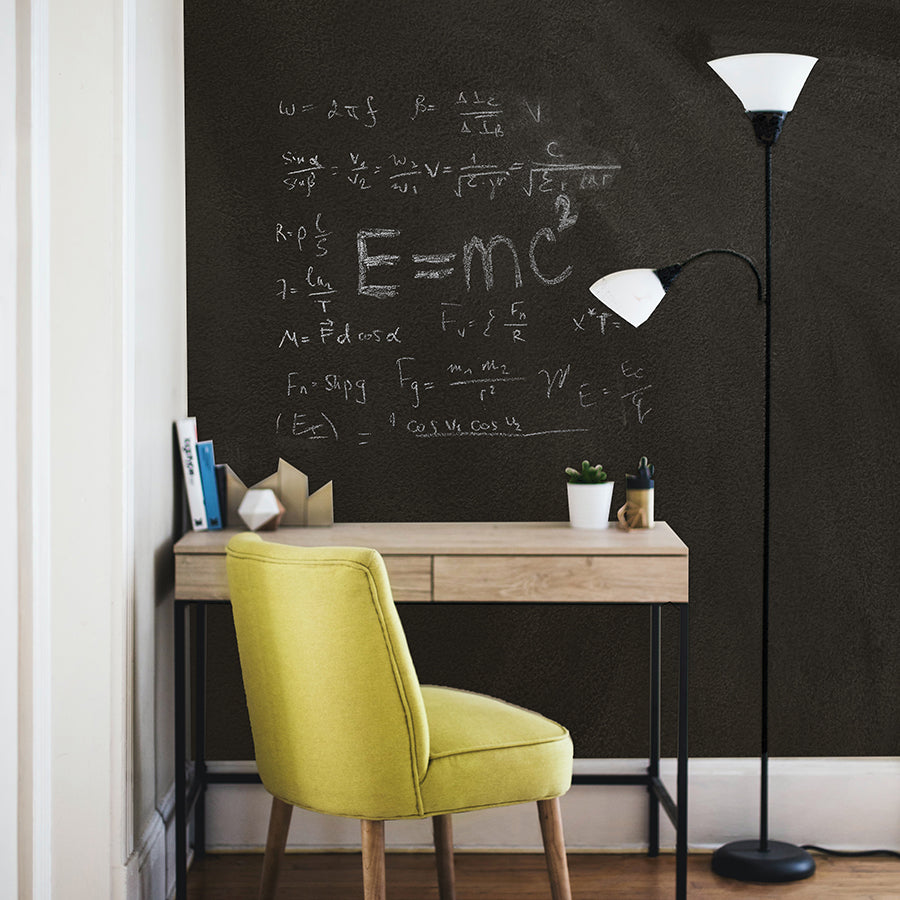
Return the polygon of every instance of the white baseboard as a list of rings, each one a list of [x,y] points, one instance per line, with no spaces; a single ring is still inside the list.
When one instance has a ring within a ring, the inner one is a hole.
[[[165,892],[163,896],[167,900],[175,896],[176,882],[175,849],[176,830],[175,825],[175,786],[174,781],[159,804],[158,811],[165,827]],[[141,900],[152,900],[144,896]],[[187,862],[190,863],[190,855]],[[156,900],[156,896],[151,899]]]
[[[152,815],[143,832],[136,848],[126,865],[127,900],[168,900],[174,896],[176,885],[175,858],[175,787],[173,783]],[[189,852],[188,863],[192,860]]]
[[[769,765],[770,835],[773,839],[851,850],[882,848],[900,850],[900,758],[810,758],[772,759]],[[759,765],[758,759],[691,759],[689,771],[689,845],[692,850],[710,850],[730,840],[758,835]],[[647,795],[639,788],[576,785],[562,800],[567,848],[571,851],[639,851],[646,846]],[[271,800],[260,785],[210,785],[207,792],[207,850],[220,852],[263,849]],[[536,812],[524,805],[455,816],[453,837],[459,850],[540,850],[541,842]],[[288,841],[289,850],[347,850],[359,847],[359,823],[295,809]],[[432,846],[429,820],[390,822],[386,828],[389,850],[424,850]],[[646,760],[619,760],[577,760],[575,771],[581,773],[644,772]],[[256,771],[253,762],[209,762],[209,771]],[[674,797],[675,761],[669,758],[661,762],[662,776]],[[661,813],[661,846],[674,848],[674,830]]]
[[[167,884],[166,877],[166,832],[163,820],[159,813],[155,810],[139,839],[138,844],[126,864],[126,900],[165,900]]]

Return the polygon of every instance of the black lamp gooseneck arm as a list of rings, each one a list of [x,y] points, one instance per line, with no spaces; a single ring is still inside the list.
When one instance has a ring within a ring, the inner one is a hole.
[[[683,262],[653,270],[666,291],[685,266],[702,257],[712,254],[723,254],[736,257],[744,261],[751,269],[755,275],[757,286],[757,299],[760,304],[763,300],[763,288],[759,270],[751,257],[729,248],[707,248],[691,255]]]
[[[764,300],[763,287],[759,271],[755,263],[752,258],[735,250],[728,248],[709,248],[694,253],[681,263],[682,268],[697,259],[710,254],[724,254],[734,256],[744,261],[752,270],[755,276],[757,285],[757,299],[760,304]]]

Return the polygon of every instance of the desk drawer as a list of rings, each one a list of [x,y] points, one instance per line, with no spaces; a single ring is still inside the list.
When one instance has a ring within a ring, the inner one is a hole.
[[[434,556],[434,600],[440,602],[562,602],[651,603],[686,602],[688,594],[688,557],[583,556]]]
[[[229,595],[224,554],[176,554],[176,583],[175,598],[182,600],[229,600]],[[427,602],[431,600],[431,556],[385,556],[384,560],[390,578],[393,596],[396,601],[420,601]]]
[[[383,556],[389,576],[393,598],[396,602],[411,601],[430,602],[432,598],[432,558],[428,556]]]

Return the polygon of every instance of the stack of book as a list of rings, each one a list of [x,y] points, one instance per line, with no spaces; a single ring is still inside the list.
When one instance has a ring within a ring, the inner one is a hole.
[[[176,431],[183,471],[187,504],[192,530],[212,530],[224,528],[227,511],[225,465],[216,465],[212,440],[197,441],[196,417],[186,417],[176,421]]]

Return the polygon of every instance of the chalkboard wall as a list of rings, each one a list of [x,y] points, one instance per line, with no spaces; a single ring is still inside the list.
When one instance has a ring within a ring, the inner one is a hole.
[[[898,11],[895,3],[556,2],[258,2],[185,0],[189,405],[201,432],[249,485],[273,471],[280,455],[306,472],[314,487],[333,478],[338,521],[559,520],[566,518],[563,467],[587,457],[613,473],[621,503],[625,476],[646,453],[657,466],[657,516],[671,523],[691,548],[692,755],[753,755],[758,750],[764,320],[751,271],[734,258],[710,256],[687,269],[653,317],[637,331],[594,301],[586,288],[599,276],[617,269],[670,264],[706,247],[732,247],[763,261],[763,154],[735,97],[705,64],[717,56],[761,50],[804,53],[820,57],[774,153],[775,247],[773,258],[773,569],[771,754],[775,755],[894,755],[900,752],[900,620],[896,468],[900,415],[900,314],[893,257],[900,226]],[[406,607],[401,611],[421,678],[497,694],[554,716],[572,728],[579,756],[642,756],[646,730],[646,618],[632,609]],[[252,754],[229,618],[221,611],[211,622],[211,749],[221,759]],[[666,640],[666,669],[673,670],[673,642]],[[664,730],[672,753],[672,715]]]

